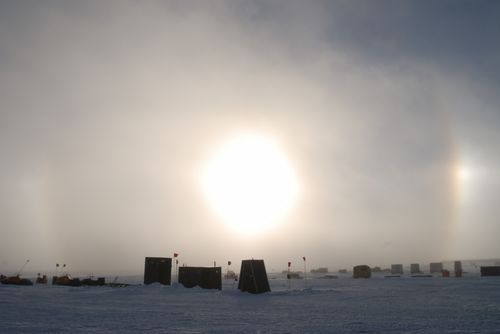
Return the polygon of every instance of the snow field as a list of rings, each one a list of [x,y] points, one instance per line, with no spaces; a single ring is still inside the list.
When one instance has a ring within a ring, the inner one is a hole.
[[[137,285],[124,288],[96,287],[65,287],[48,285],[22,286],[0,286],[0,333],[133,333],[138,332],[163,333],[389,333],[500,333],[500,277],[482,277],[474,276],[461,278],[387,278],[377,277],[370,279],[308,279],[306,288],[303,280],[292,280],[290,290],[286,279],[270,279],[272,293],[257,295],[238,292],[236,282],[224,281],[223,290],[187,289],[175,283],[169,287],[154,284],[147,286]],[[128,280],[139,282],[140,277]]]

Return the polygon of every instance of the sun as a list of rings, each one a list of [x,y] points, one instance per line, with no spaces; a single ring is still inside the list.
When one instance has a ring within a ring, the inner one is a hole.
[[[472,172],[469,168],[462,166],[460,166],[456,168],[455,174],[459,181],[467,181],[471,178]]]
[[[203,168],[201,184],[204,195],[219,218],[226,224],[234,230],[246,234],[253,234],[266,231],[282,222],[296,200],[298,193],[298,182],[294,171],[290,163],[275,141],[265,136],[253,135],[245,135],[233,138],[227,141],[216,151]]]

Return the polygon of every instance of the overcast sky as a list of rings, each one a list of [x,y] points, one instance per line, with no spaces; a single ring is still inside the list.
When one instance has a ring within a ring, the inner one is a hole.
[[[333,269],[361,264],[385,266],[389,264],[500,257],[500,46],[500,1],[364,1],[0,1],[0,273],[16,270],[29,258],[31,270],[53,270],[56,263],[67,263],[70,272],[142,272],[144,256],[168,256],[179,252],[181,263],[203,266],[248,258],[264,258],[269,269],[284,270],[288,261],[300,270],[302,256],[307,256],[310,267],[326,266]],[[282,223],[266,233],[249,236],[236,234],[219,221],[201,194],[199,182],[200,167],[224,139],[239,133],[263,133],[277,141],[295,170],[302,190],[298,200]]]

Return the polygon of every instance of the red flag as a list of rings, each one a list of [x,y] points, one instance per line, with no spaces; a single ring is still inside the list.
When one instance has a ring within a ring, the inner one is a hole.
[[[177,253],[175,253],[173,254],[174,258],[178,257],[179,254]]]
[[[291,262],[288,262],[288,267],[291,267]]]
[[[304,256],[303,255],[303,260],[306,261],[306,257]]]

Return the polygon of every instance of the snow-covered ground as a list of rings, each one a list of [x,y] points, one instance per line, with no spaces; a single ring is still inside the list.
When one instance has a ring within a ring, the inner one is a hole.
[[[339,333],[345,332],[368,333],[406,332],[423,333],[500,333],[500,277],[480,277],[476,274],[469,274],[462,278],[386,278],[379,276],[369,279],[353,279],[346,276],[338,279],[308,279],[306,288],[304,280],[291,280],[291,288],[279,275],[270,281],[273,292],[259,295],[238,292],[235,282],[225,281],[222,291],[184,288],[175,284],[169,287],[154,284],[149,286],[136,285],[123,288],[97,287],[65,287],[48,285],[18,286],[0,285],[0,333],[66,333],[105,332],[128,333],[132,332],[169,333]],[[141,277],[128,277],[129,281],[140,282]]]

